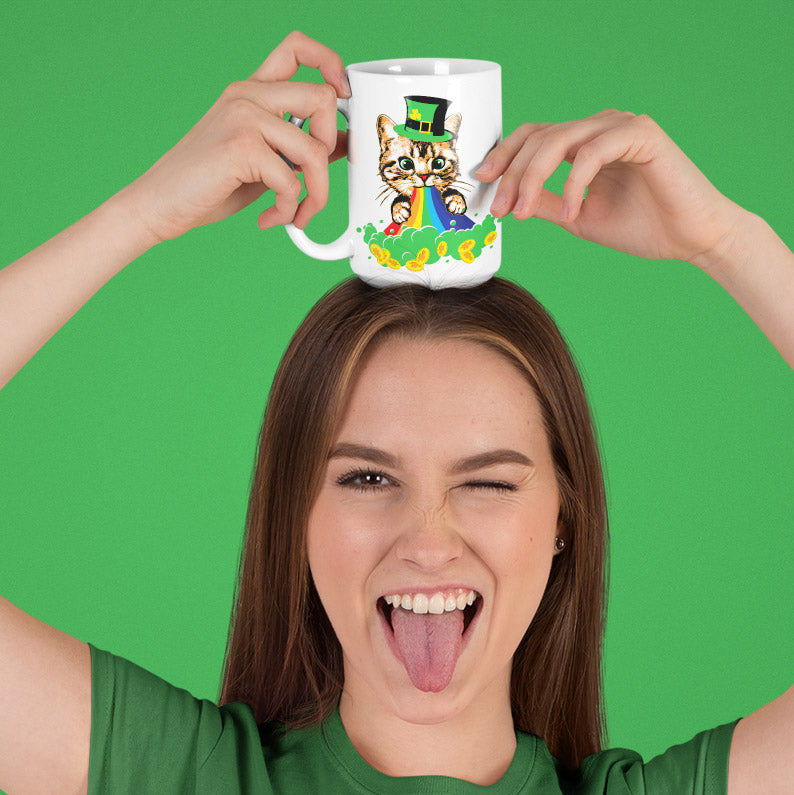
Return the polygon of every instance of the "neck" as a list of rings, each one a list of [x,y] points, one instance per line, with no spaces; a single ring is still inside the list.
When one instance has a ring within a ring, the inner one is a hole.
[[[452,706],[445,717],[443,710],[428,709],[406,710],[407,716],[394,709],[390,709],[370,693],[352,692],[346,683],[340,701],[340,715],[347,734],[357,752],[370,766],[387,775],[398,777],[436,775],[449,776],[483,786],[490,785],[500,780],[510,765],[516,750],[516,738],[510,705],[508,680],[506,688],[504,682],[496,681],[485,691],[458,712]],[[419,696],[418,701],[445,697],[439,696]]]

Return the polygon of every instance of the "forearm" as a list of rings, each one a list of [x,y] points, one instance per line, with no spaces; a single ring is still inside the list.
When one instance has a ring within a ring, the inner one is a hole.
[[[60,327],[64,325],[90,297],[130,262],[142,254],[155,243],[144,224],[138,223],[125,202],[125,191],[121,191],[92,212],[48,241],[0,271],[0,388],[5,385]]]
[[[746,312],[794,370],[794,254],[763,219],[753,214],[745,212],[720,250],[697,264],[726,289]]]

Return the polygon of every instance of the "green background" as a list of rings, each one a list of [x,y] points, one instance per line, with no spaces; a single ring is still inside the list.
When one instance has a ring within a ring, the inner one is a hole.
[[[458,2],[453,4],[226,2],[5,2],[0,13],[0,175],[0,251],[5,265],[62,229],[139,175],[198,120],[229,82],[249,76],[290,29],[298,28],[336,49],[345,61],[429,55],[491,59],[502,63],[505,133],[525,121],[563,121],[613,107],[651,114],[724,193],[768,220],[785,241],[794,242],[792,128],[794,121],[794,3]],[[201,697],[216,697],[258,427],[272,374],[292,332],[313,302],[350,272],[345,263],[319,263],[294,250],[282,228],[260,233],[255,218],[272,198],[151,251],[109,282],[0,393],[0,592],[27,611],[67,632],[132,659]],[[651,755],[712,726],[745,715],[782,693],[794,680],[794,538],[792,517],[794,376],[772,347],[720,286],[686,263],[640,260],[575,239],[550,223],[509,219],[503,224],[503,274],[536,293],[559,322],[582,369],[599,427],[611,510],[612,576],[606,650],[606,693],[611,742]],[[332,199],[308,229],[320,241],[332,240],[346,223],[346,165],[331,166]]]

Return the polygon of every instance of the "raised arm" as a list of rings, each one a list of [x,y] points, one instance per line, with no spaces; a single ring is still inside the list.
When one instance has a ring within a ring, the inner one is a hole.
[[[249,79],[231,84],[194,128],[142,176],[67,229],[0,271],[0,389],[101,286],[137,257],[163,240],[175,238],[195,227],[217,221],[241,209],[272,188],[276,202],[259,216],[260,229],[293,221],[300,229],[326,204],[328,192],[328,163],[346,152],[345,135],[336,131],[336,97],[350,95],[339,55],[297,31],[288,36]],[[320,69],[326,84],[289,83],[300,64]],[[311,136],[304,133],[283,119],[286,111],[303,118],[312,115]],[[304,172],[307,194],[299,204],[301,182],[279,156],[282,152]]]
[[[476,174],[483,182],[502,177],[491,211],[499,217],[511,212],[519,219],[535,216],[555,223],[582,238],[646,258],[680,259],[696,265],[722,285],[745,310],[793,369],[794,365],[794,255],[764,220],[731,202],[717,190],[651,118],[610,110],[586,119],[560,124],[525,124],[497,146]],[[728,794],[794,793],[794,686],[781,696],[738,722],[730,750]],[[544,188],[544,182],[564,160],[572,164],[561,196]]]
[[[336,96],[348,95],[341,59],[334,52],[300,33],[292,33],[279,45],[250,79],[232,84],[185,138],[151,167],[144,175],[59,235],[0,271],[0,385],[4,385],[45,342],[110,278],[153,245],[234,213],[271,188],[276,202],[258,217],[261,229],[291,221],[301,228],[327,202],[327,162],[345,153],[345,138],[336,132]],[[91,671],[88,645],[39,621],[0,597],[0,789],[13,793],[85,792],[87,788],[91,716]],[[301,64],[320,69],[327,85],[287,82]],[[299,204],[300,182],[277,153],[282,152],[303,169],[308,195]],[[285,112],[312,119],[311,136],[282,120]]]

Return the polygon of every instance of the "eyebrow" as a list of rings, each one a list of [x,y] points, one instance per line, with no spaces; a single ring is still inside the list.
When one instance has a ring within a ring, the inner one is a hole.
[[[512,449],[497,449],[457,460],[452,466],[450,471],[454,474],[468,473],[479,469],[502,464],[517,464],[529,467],[533,466],[533,462],[524,454]],[[375,464],[388,467],[398,467],[399,460],[389,453],[379,448],[349,443],[340,443],[334,447],[329,455],[329,459],[342,457],[363,459]]]
[[[451,470],[453,474],[461,474],[487,467],[502,464],[517,464],[528,467],[533,466],[533,462],[525,455],[515,450],[509,449],[499,449],[497,450],[489,451],[469,457],[460,459],[452,466]]]
[[[390,454],[378,448],[368,446],[349,443],[340,443],[333,448],[329,456],[329,459],[344,457],[345,458],[356,458],[363,459],[382,466],[393,467],[397,467],[398,463],[397,459]]]

